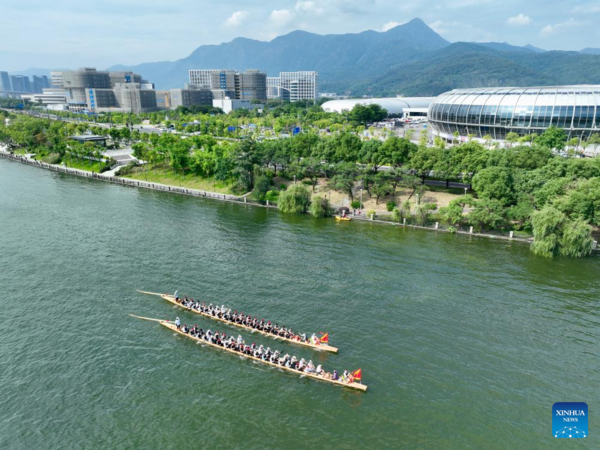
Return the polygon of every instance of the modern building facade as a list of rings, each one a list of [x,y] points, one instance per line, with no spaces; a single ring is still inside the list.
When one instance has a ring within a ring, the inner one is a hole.
[[[267,80],[266,73],[260,72],[259,70],[249,69],[244,72],[240,72],[232,70],[224,70],[203,69],[201,70],[190,70],[189,73],[190,86],[200,89],[211,89],[214,99],[262,100],[267,100]]]
[[[197,105],[212,106],[213,96],[211,89],[203,88],[199,89],[195,88],[196,89],[171,89],[169,92],[170,108],[174,109],[180,106],[192,106]]]
[[[0,91],[7,92],[11,92],[12,90],[9,73],[5,71],[0,71]]]
[[[63,73],[62,71],[53,71],[51,72],[50,73],[50,78],[51,86],[55,88],[64,88],[64,84]]]
[[[298,72],[281,72],[279,77],[269,77],[267,80],[268,94],[268,98],[273,99],[277,98],[294,102],[301,100],[316,100],[318,96],[318,73],[313,71],[300,71]]]
[[[31,102],[41,104],[42,106],[57,105],[67,105],[67,100],[66,93],[64,89],[45,88],[42,93],[38,93],[21,95],[23,99]]]
[[[514,132],[521,136],[534,133],[539,134],[552,125],[564,129],[570,137],[588,138],[591,134],[600,132],[600,85],[515,88],[486,88],[454,90],[441,95],[432,102],[428,112],[428,120],[435,135],[451,140],[456,132],[464,139],[470,136],[481,139],[488,136],[496,140],[503,140],[509,132]]]
[[[35,76],[35,74],[32,78],[32,87],[33,93],[37,93],[41,94],[45,88],[49,88],[49,81],[47,76]]]
[[[28,78],[21,75],[13,75],[11,76],[10,77],[10,83],[13,92],[24,93],[29,92],[31,91],[26,90],[26,84],[29,85],[29,80]],[[26,82],[27,79],[27,84]]]
[[[73,71],[51,72],[52,85],[63,85],[66,93],[69,108],[87,110],[93,112],[119,112],[136,113],[157,110],[156,94],[151,83],[143,80],[141,76],[132,72],[122,71],[111,72],[105,71],[98,71],[94,68],[83,68]]]
[[[156,95],[156,100],[158,110],[159,109],[170,109],[171,107],[170,91],[164,91],[159,90],[155,91]]]
[[[323,103],[322,107],[324,111],[342,113],[351,111],[357,104],[366,105],[376,104],[387,110],[388,114],[399,117],[413,117],[426,116],[429,108],[434,99],[429,97],[396,97],[394,98],[349,99],[333,100]]]

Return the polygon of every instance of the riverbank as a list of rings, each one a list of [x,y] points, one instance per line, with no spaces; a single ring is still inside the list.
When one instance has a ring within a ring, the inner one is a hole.
[[[237,196],[206,191],[173,186],[139,180],[135,180],[119,177],[112,175],[113,171],[104,173],[98,173],[56,165],[46,163],[32,159],[26,156],[16,155],[0,150],[0,157],[25,164],[67,174],[123,185],[168,192],[176,194],[215,199],[216,200],[240,203],[249,203],[246,198]]]
[[[237,196],[207,191],[172,186],[159,183],[148,182],[141,180],[135,180],[114,176],[112,171],[102,174],[44,163],[25,156],[11,154],[0,148],[0,157],[10,160],[58,172],[112,183],[127,186],[149,189],[183,195],[198,197],[249,205],[265,208],[278,208],[272,204],[262,204],[249,200],[247,196]],[[352,216],[355,220],[365,222],[446,233],[479,237],[498,240],[513,241],[525,244],[531,244],[532,238],[522,238],[515,236],[511,233],[507,236],[488,233],[475,233],[472,228],[468,230],[452,230],[440,228],[437,223],[433,226],[420,226],[404,222],[398,223],[387,220],[373,219],[360,216]],[[595,248],[593,252],[598,253],[599,249]]]

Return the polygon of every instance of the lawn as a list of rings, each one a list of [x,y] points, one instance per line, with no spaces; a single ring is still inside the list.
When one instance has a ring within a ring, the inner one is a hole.
[[[78,161],[75,159],[65,158],[62,162],[66,163],[67,167],[92,172],[99,173],[104,164],[100,162],[94,162],[83,160]]]
[[[148,171],[143,171],[127,174],[124,178],[139,180],[186,188],[226,194],[232,194],[231,185],[226,185],[225,183],[216,181],[210,178],[204,178],[193,175],[188,175],[184,176],[175,173],[169,169],[152,169]]]

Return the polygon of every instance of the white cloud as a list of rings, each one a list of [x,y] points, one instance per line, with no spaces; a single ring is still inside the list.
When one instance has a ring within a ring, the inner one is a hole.
[[[402,24],[400,23],[395,21],[391,21],[386,23],[382,26],[382,31],[385,32],[395,27]]]
[[[236,27],[242,24],[243,21],[248,17],[249,13],[248,11],[235,11],[225,22],[225,26],[230,27]]]
[[[531,18],[530,17],[523,14],[519,14],[516,16],[511,17],[507,20],[507,24],[515,26],[523,26],[527,25],[531,22]]]
[[[324,9],[320,7],[313,1],[306,1],[298,0],[295,5],[295,10],[299,12],[309,13],[317,15],[320,15],[324,13]]]
[[[572,18],[564,22],[558,23],[553,25],[549,24],[542,28],[540,32],[541,36],[548,36],[561,31],[572,28],[586,25],[588,23],[584,21],[578,21]]]
[[[270,15],[270,20],[277,26],[281,26],[285,25],[290,22],[293,17],[293,13],[289,10],[284,9],[282,10],[273,10]]]

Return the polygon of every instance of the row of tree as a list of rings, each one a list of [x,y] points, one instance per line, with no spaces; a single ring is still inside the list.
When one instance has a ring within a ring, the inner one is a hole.
[[[461,143],[448,148],[443,145],[429,146],[424,140],[417,145],[406,139],[391,136],[385,140],[363,140],[355,133],[341,130],[328,136],[307,132],[285,139],[221,141],[209,135],[190,136],[122,133],[116,130],[114,139],[131,140],[136,157],[148,162],[150,167],[167,167],[180,174],[191,174],[232,184],[236,192],[243,193],[255,190],[256,197],[262,200],[277,198],[271,179],[278,175],[303,181],[312,186],[313,192],[319,179],[325,178],[332,188],[345,192],[352,201],[358,188],[363,188],[378,201],[395,192],[400,185],[418,192],[423,189],[419,177],[423,176],[445,180],[461,180],[472,184],[474,196],[462,196],[438,212],[452,226],[474,225],[479,229],[515,228],[533,232],[536,243],[532,249],[537,253],[547,255],[563,254],[567,255],[586,254],[591,246],[591,226],[600,226],[600,158],[566,158],[558,156],[552,151],[567,140],[563,131],[550,129],[534,139],[530,145],[518,145],[508,148],[491,149],[474,142]],[[10,127],[0,123],[0,141],[12,146],[25,147],[30,151],[64,154],[73,146],[66,139],[82,125],[12,116]],[[410,214],[426,218],[433,206],[420,205]],[[396,217],[408,214],[403,204],[393,213]]]

